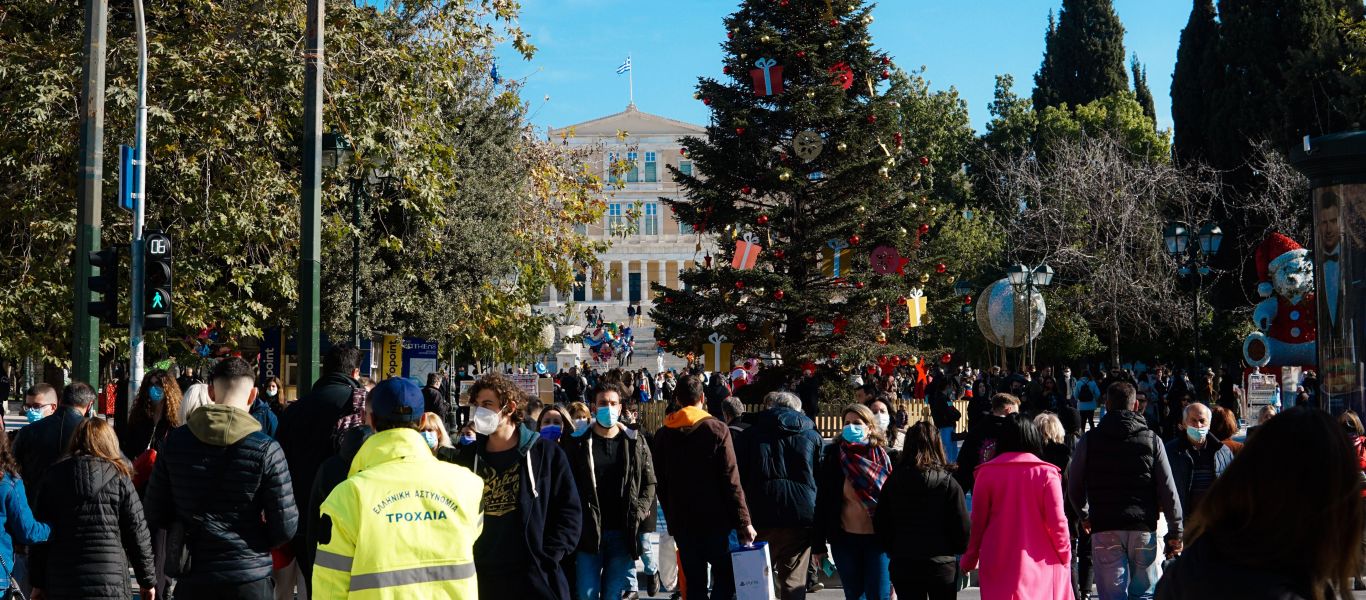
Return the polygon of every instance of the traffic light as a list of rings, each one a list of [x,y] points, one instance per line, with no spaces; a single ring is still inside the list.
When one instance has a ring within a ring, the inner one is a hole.
[[[98,300],[88,300],[89,316],[113,325],[117,321],[118,313],[120,272],[119,267],[119,250],[116,246],[88,253],[88,260],[92,268],[87,283],[90,293],[99,296]],[[95,269],[100,271],[95,275]]]
[[[151,232],[144,237],[144,267],[145,271],[144,286],[144,330],[148,331],[169,328],[173,323],[172,283],[173,279],[172,252],[171,238],[160,232]]]

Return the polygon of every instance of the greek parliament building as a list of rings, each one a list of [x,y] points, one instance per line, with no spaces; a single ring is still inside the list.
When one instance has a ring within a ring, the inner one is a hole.
[[[621,112],[574,125],[549,130],[552,141],[563,139],[568,146],[593,148],[590,158],[602,171],[607,209],[601,223],[589,225],[586,233],[595,239],[610,241],[610,249],[600,257],[601,268],[581,275],[574,291],[547,289],[538,308],[545,313],[559,312],[571,301],[577,304],[578,320],[585,306],[598,306],[608,320],[625,321],[627,305],[634,304],[649,309],[651,305],[650,285],[657,282],[671,288],[680,286],[679,273],[701,261],[707,252],[716,253],[714,236],[702,236],[703,251],[697,252],[698,235],[677,220],[671,209],[660,201],[660,197],[683,199],[683,191],[665,165],[674,166],[684,173],[692,173],[692,162],[682,155],[680,141],[685,136],[706,137],[705,127],[639,111],[633,103]],[[634,165],[614,182],[609,165],[622,159]],[[609,235],[631,225],[635,226],[630,236]],[[635,223],[627,222],[636,210]]]

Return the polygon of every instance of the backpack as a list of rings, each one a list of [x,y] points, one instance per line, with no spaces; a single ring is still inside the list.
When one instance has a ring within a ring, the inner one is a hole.
[[[1097,399],[1090,380],[1085,380],[1081,385],[1079,392],[1077,394],[1077,399],[1082,403],[1093,403]]]
[[[365,424],[365,402],[368,390],[362,385],[358,385],[352,389],[349,401],[349,411],[345,412],[336,422],[332,435],[333,451],[339,451],[345,432],[352,428],[361,426]]]
[[[988,438],[983,440],[981,445],[979,448],[979,465],[987,463],[996,456],[997,439],[993,438]]]

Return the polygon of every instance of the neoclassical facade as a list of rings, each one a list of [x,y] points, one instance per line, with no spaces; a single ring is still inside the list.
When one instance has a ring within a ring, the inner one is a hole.
[[[680,141],[685,136],[706,137],[706,128],[640,111],[632,104],[621,112],[563,128],[550,129],[550,137],[572,146],[594,147],[590,160],[596,163],[608,184],[604,199],[609,205],[602,221],[587,228],[590,237],[610,240],[610,249],[601,256],[601,268],[582,275],[578,286],[572,291],[550,289],[543,295],[541,310],[556,313],[568,302],[601,308],[608,319],[623,319],[629,303],[650,308],[652,282],[675,288],[680,285],[679,274],[716,250],[714,236],[699,236],[687,225],[680,224],[661,197],[683,199],[683,191],[665,166],[672,166],[685,173],[692,173],[692,161],[682,155]],[[623,159],[633,166],[625,173],[614,177],[610,165]],[[629,235],[610,235],[629,228]]]

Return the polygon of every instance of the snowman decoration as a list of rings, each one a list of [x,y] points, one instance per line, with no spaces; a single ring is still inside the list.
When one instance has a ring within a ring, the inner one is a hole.
[[[1258,331],[1251,333],[1243,342],[1243,355],[1248,364],[1252,367],[1313,365],[1316,358],[1316,302],[1314,292],[1313,264],[1306,249],[1289,237],[1279,233],[1271,233],[1258,248],[1255,257],[1259,277],[1258,294],[1264,298],[1254,309],[1253,319]]]

